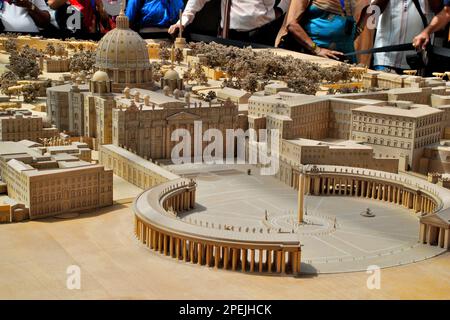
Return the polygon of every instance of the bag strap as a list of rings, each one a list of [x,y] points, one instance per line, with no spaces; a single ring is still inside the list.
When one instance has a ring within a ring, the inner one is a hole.
[[[428,21],[425,15],[422,10],[422,9],[418,0],[412,0],[422,20],[424,27],[425,29],[428,25]]]
[[[230,14],[231,10],[232,0],[225,0],[225,7],[223,20],[222,37],[222,38],[227,39],[228,39],[229,30],[230,26]]]

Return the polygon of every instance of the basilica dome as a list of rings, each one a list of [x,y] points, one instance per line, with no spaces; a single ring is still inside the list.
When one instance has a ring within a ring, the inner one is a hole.
[[[122,11],[116,19],[116,28],[105,34],[98,44],[96,52],[96,58],[95,69],[106,72],[113,83],[113,89],[116,93],[122,91],[124,87],[150,88],[153,82],[151,66],[149,60],[147,45],[144,39],[136,32],[130,29],[128,18],[124,15]]]

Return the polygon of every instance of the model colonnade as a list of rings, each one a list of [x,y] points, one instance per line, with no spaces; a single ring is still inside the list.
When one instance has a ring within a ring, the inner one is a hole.
[[[300,273],[301,257],[301,249],[300,244],[293,234],[263,233],[253,233],[230,230],[224,229],[209,229],[205,227],[193,226],[181,221],[177,217],[184,211],[193,209],[195,205],[195,198],[196,184],[191,180],[180,179],[168,182],[146,191],[137,198],[134,205],[135,217],[135,233],[138,239],[149,248],[178,260],[220,269],[247,272],[290,274],[296,275]],[[148,204],[143,206],[142,202]],[[276,238],[286,238],[281,240]]]
[[[450,215],[449,191],[420,180],[402,176],[395,174],[372,170],[346,167],[326,166],[312,166],[311,168],[294,172],[292,176],[294,186],[298,187],[299,200],[305,194],[320,196],[334,195],[359,197],[388,202],[399,205],[411,210],[415,213],[421,212],[419,242],[431,245],[437,245],[443,248],[450,249],[450,220],[445,218]],[[299,222],[303,216],[303,208],[299,206]],[[448,199],[444,204],[442,198]],[[304,200],[298,201],[304,204]]]

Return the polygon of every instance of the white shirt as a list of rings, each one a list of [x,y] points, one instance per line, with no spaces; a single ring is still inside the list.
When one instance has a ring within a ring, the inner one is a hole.
[[[22,7],[17,6],[13,4],[10,4],[4,1],[3,4],[3,8],[0,14],[0,18],[4,26],[4,31],[15,32],[25,32],[36,33],[40,31],[29,14],[27,9]],[[49,11],[47,6],[44,0],[30,0],[34,5],[41,10]]]
[[[375,48],[399,44],[412,43],[413,38],[423,30],[424,26],[416,7],[411,0],[398,0],[394,1],[390,1],[379,19],[377,27],[376,38],[374,44]],[[414,51],[397,52],[379,53],[374,54],[374,65],[387,66],[404,69],[410,68],[406,61],[406,56],[415,53]],[[428,22],[431,21],[433,14],[426,0],[419,0],[423,12],[427,18]]]
[[[232,0],[232,3],[230,11],[230,29],[241,31],[249,31],[260,27],[275,20],[275,8],[274,10],[275,0]],[[197,12],[200,11],[209,0],[188,0],[181,19],[183,26],[186,26],[193,21]],[[281,0],[278,6],[283,12],[286,12],[290,4],[290,0]],[[221,1],[221,13],[224,18],[225,5],[225,1]],[[223,27],[223,18],[221,19],[221,27]]]

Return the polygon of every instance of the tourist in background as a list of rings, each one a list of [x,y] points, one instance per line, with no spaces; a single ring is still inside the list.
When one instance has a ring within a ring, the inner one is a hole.
[[[0,0],[0,11],[1,27],[2,31],[36,33],[48,26],[50,22],[50,16],[47,5],[44,0]]]
[[[273,0],[248,0],[244,1],[232,0],[221,0],[221,18],[219,34],[226,38],[243,41],[270,45],[272,46],[277,32],[281,24],[283,16],[290,4],[290,0],[283,0],[279,1]],[[196,14],[211,0],[188,0],[181,19],[181,24],[185,27],[192,23]],[[173,35],[177,34],[180,23],[179,21],[169,28],[169,33]],[[226,12],[229,12],[229,16],[227,16]],[[223,24],[228,21],[228,25]]]
[[[48,4],[51,9],[55,10],[55,18],[60,29],[63,30],[67,29],[67,20],[70,14],[66,12],[69,6],[73,6],[81,12],[81,30],[77,30],[76,34],[81,35],[99,33],[103,34],[114,28],[115,24],[113,18],[109,16],[104,7],[102,0],[48,0]]]
[[[440,11],[441,5],[441,0],[417,0],[418,8],[412,0],[377,0],[373,2],[380,7],[382,13],[378,22],[374,47],[381,47],[407,43],[412,43],[414,36],[421,32],[427,22],[422,18],[419,9],[421,10],[425,19],[429,22],[434,14]],[[415,57],[417,52],[413,51],[383,52],[374,54],[373,69],[388,72],[402,74],[404,70],[411,69],[411,66],[408,64],[407,57]],[[417,67],[412,68],[417,69]]]
[[[430,41],[432,34],[436,32],[445,28],[450,22],[450,0],[444,0],[444,8],[433,18],[428,26],[419,34],[413,39],[413,45],[418,49],[425,50]]]
[[[168,27],[178,20],[179,12],[184,6],[184,0],[129,0],[126,9],[126,14],[129,19],[131,27],[137,31],[143,28],[154,27]]]
[[[365,27],[367,17],[366,10],[369,4],[369,0],[298,0],[292,2],[281,29],[277,37],[275,45],[286,49],[309,53],[324,57],[338,60],[343,58],[343,53],[347,53],[355,51],[354,41],[363,31]]]

